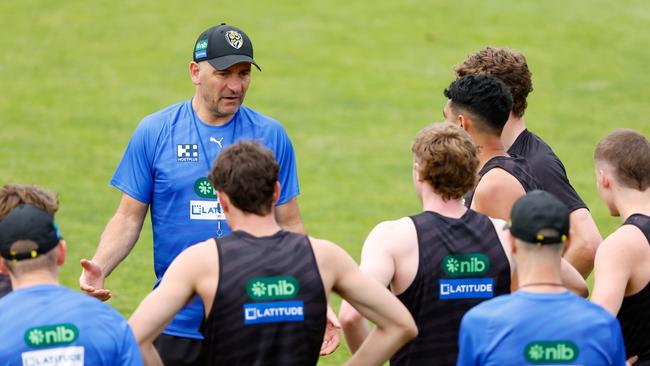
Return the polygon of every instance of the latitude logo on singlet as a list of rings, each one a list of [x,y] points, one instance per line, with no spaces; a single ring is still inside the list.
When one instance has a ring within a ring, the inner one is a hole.
[[[532,364],[537,365],[554,364],[571,362],[577,359],[579,352],[578,346],[573,341],[534,341],[529,343],[528,343],[524,349],[524,356],[527,361]]]
[[[79,332],[77,327],[73,324],[67,323],[50,325],[47,326],[33,327],[26,330],[24,334],[24,340],[27,345],[34,348],[68,344],[73,342],[78,338]]]

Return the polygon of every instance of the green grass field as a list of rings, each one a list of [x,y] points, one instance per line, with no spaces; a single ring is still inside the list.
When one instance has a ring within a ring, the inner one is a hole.
[[[607,236],[618,224],[597,197],[591,158],[596,141],[619,126],[637,129],[650,137],[650,75],[646,71],[650,61],[649,7],[646,1],[462,1],[305,1],[159,2],[9,0],[0,2],[0,17],[2,21],[0,71],[0,183],[36,183],[59,193],[61,205],[58,221],[69,245],[68,264],[62,269],[62,283],[76,289],[80,272],[78,259],[92,256],[102,229],[116,207],[120,194],[107,184],[133,130],[143,116],[190,96],[194,92],[188,77],[188,64],[197,34],[222,20],[245,29],[254,42],[256,59],[264,71],[254,73],[246,104],[280,120],[289,132],[297,151],[301,188],[300,205],[310,234],[334,240],[357,259],[365,236],[376,223],[417,212],[420,206],[412,189],[410,143],[416,132],[428,123],[442,120],[443,90],[453,78],[452,67],[473,52],[487,45],[514,47],[524,52],[532,70],[535,90],[530,96],[526,119],[528,126],[548,141],[566,165],[572,183],[590,207],[602,233]],[[148,220],[135,250],[107,281],[116,296],[109,302],[127,317],[149,290],[153,280],[150,226]],[[344,346],[335,355],[322,359],[321,365],[338,365],[349,356]]]

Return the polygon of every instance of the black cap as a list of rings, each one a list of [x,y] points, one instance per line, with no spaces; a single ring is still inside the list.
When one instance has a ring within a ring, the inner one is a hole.
[[[569,220],[569,211],[566,205],[559,200],[553,195],[547,192],[539,190],[535,190],[528,193],[516,201],[512,209],[508,226],[512,235],[517,238],[529,243],[542,244],[558,244],[564,242],[568,237],[570,225]],[[544,235],[539,233],[545,229],[550,229],[555,231],[556,235]]]
[[[249,63],[254,65],[261,71],[260,67],[256,63],[253,58],[253,47],[251,42],[247,35],[238,28],[223,23],[207,30],[200,34],[195,44],[193,54],[193,58],[194,62],[207,61],[217,70],[224,70],[235,64],[243,62]]]
[[[60,234],[53,217],[50,213],[42,209],[32,205],[25,204],[17,207],[10,211],[0,222],[0,255],[4,258],[12,260],[21,260],[34,258],[41,254],[45,254],[58,245],[61,238]],[[17,253],[11,250],[11,246],[16,242],[21,240],[27,240],[35,242],[38,246],[38,249],[26,252]]]

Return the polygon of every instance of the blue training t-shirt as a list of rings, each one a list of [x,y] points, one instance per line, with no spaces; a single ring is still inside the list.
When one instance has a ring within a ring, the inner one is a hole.
[[[245,106],[241,106],[230,121],[222,126],[207,125],[198,118],[189,100],[171,106],[144,118],[135,130],[122,159],[110,183],[126,194],[150,206],[153,235],[154,268],[158,283],[173,259],[187,247],[215,236],[224,236],[231,232],[227,224],[215,192],[207,178],[215,159],[224,148],[241,140],[255,140],[273,152],[280,167],[279,178],[282,191],[277,205],[284,204],[299,194],[295,155],[291,141],[280,123]],[[192,302],[182,309],[163,332],[169,335],[199,339],[203,338],[198,329],[204,316],[203,304],[197,295]]]
[[[143,364],[140,351],[132,332],[125,319],[113,308],[90,296],[56,285],[38,285],[32,287],[17,289],[0,300],[0,366],[31,366],[44,365],[77,366],[89,365],[96,366],[127,366]]]
[[[510,295],[504,295],[482,303],[466,313],[461,323],[459,338],[459,357],[457,361],[458,366],[481,365],[499,366],[516,365],[575,365],[624,366],[626,359],[621,329],[617,320],[603,308],[569,292],[555,293],[535,293],[520,290]]]

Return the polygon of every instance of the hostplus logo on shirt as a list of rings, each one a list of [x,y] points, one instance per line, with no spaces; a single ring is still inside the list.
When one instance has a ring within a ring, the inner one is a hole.
[[[524,356],[527,361],[532,364],[537,365],[565,364],[576,360],[579,354],[579,350],[576,344],[571,341],[535,341],[527,344],[524,350]]]
[[[296,322],[300,322],[304,321],[304,301],[297,301],[263,302],[257,302],[245,304],[243,308],[244,314],[244,324],[249,325],[263,323]],[[254,301],[265,300],[290,299],[298,295],[300,288],[299,282],[294,276],[278,276],[276,277],[263,277],[253,278],[248,281],[246,290],[249,297]]]
[[[198,144],[177,144],[177,162],[199,162]]]

